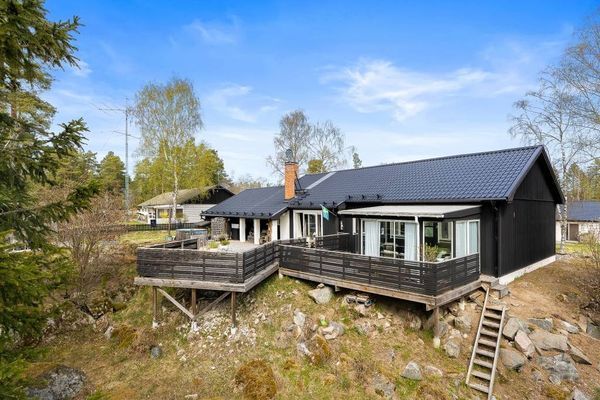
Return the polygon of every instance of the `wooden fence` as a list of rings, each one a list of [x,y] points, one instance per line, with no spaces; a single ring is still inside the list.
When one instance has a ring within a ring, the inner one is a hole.
[[[213,252],[197,250],[197,239],[192,239],[163,243],[138,249],[138,275],[144,277],[239,283],[244,282],[277,261],[282,267],[305,273],[347,281],[355,283],[420,294],[435,296],[477,280],[480,274],[478,253],[437,263],[366,256],[352,253],[357,250],[357,235],[338,234],[315,238],[314,248],[309,248],[305,239],[292,239],[271,242],[242,253]]]
[[[197,250],[197,239],[187,239],[187,240],[167,242],[137,249],[137,271],[139,276],[157,278],[242,283],[278,260],[280,242],[287,245],[302,246],[306,245],[305,239],[295,239],[272,242],[266,244],[242,253],[213,252]]]
[[[377,257],[373,257],[349,253],[316,248],[304,248],[286,245],[280,245],[280,264],[283,268],[290,269],[305,273],[347,281],[359,284],[376,286],[384,288],[421,294],[435,296],[477,280],[480,274],[479,269],[479,255],[475,254],[438,263],[434,263]]]
[[[357,253],[359,248],[358,245],[358,235],[354,234],[338,233],[339,234],[326,235],[318,237],[314,239],[315,248],[353,253]]]
[[[128,232],[147,231],[154,231],[169,230],[169,224],[157,224],[153,226],[149,224],[128,224],[126,225],[115,225],[115,227],[119,227],[121,229],[125,228]],[[182,229],[205,228],[209,225],[204,221],[200,222],[190,223],[172,223],[170,227],[171,230]]]

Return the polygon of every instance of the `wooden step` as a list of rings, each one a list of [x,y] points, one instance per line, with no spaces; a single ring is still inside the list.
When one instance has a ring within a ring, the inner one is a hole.
[[[489,362],[482,360],[478,358],[473,359],[473,363],[482,367],[489,368],[487,369],[491,369],[493,368],[493,364]]]
[[[489,393],[489,389],[488,387],[481,384],[473,383],[469,383],[469,386],[474,389],[487,394]]]
[[[492,310],[500,312],[502,312],[504,307],[503,306],[491,305],[487,304],[489,305],[486,305],[486,309]]]
[[[476,353],[480,355],[482,355],[488,357],[492,359],[495,357],[495,354],[492,352],[477,348]]]
[[[501,314],[497,314],[490,312],[485,312],[484,315],[484,317],[492,319],[499,320],[501,319]]]
[[[480,338],[478,343],[486,346],[491,347],[495,349],[497,342],[489,341],[491,340],[482,339]]]
[[[474,370],[471,373],[472,375],[476,377],[484,380],[491,381],[491,375],[480,371]]]
[[[483,320],[482,323],[482,325],[493,328],[498,329],[500,328],[500,325],[497,323],[489,321]]]
[[[491,331],[486,329],[483,329],[479,332],[483,335],[495,338],[499,337],[498,336],[498,332]]]

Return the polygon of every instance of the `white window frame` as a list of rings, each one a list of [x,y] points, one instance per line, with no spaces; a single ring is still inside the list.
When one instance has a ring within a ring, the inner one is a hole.
[[[383,219],[365,218],[361,218],[360,221],[360,250],[360,254],[364,256],[364,250],[363,239],[365,234],[365,230],[364,225],[365,221],[375,221],[379,223],[384,222],[398,222],[405,223],[416,224],[416,237],[417,241],[416,245],[417,251],[417,259],[419,255],[419,224],[417,220],[397,219]],[[396,235],[394,226],[393,233],[393,239],[395,244]],[[384,258],[396,259],[396,257],[388,257],[379,255],[379,257]],[[402,238],[405,236],[400,234],[398,237]],[[378,228],[381,229],[381,226]]]
[[[427,221],[422,221],[423,225],[423,230],[421,240],[422,238],[422,244],[421,260],[424,261],[425,259],[425,232],[424,225],[429,222],[434,222],[432,223],[440,224],[444,222],[449,223],[449,232],[450,238],[444,238],[438,237],[438,241],[441,239],[450,241],[451,247],[450,251],[451,259],[456,258],[454,253],[455,245],[454,231],[455,221],[445,221],[425,220]],[[441,228],[439,230],[441,233]]]
[[[469,219],[467,220],[458,220],[454,221],[455,225],[458,222],[462,222],[466,223],[466,236],[465,240],[466,250],[466,255],[460,257],[464,257],[475,254],[481,254],[481,219]],[[475,253],[470,253],[469,247],[470,239],[470,232],[469,225],[473,222],[478,222],[477,239],[477,247],[478,251]],[[453,254],[454,258],[458,258],[454,253]]]
[[[323,220],[322,211],[312,210],[293,210],[294,232],[295,238],[304,238],[304,230],[305,224],[300,225],[298,222],[303,219],[305,215],[314,215],[318,219],[317,224],[317,231],[315,232],[315,236],[323,236]]]

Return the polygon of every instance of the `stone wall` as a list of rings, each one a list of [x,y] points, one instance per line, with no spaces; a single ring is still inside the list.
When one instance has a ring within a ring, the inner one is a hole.
[[[211,235],[212,239],[215,239],[224,234],[229,235],[226,218],[221,217],[217,217],[212,219],[211,220]]]

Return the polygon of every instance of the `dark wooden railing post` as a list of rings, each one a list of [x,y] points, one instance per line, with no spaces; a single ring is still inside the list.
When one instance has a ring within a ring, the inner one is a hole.
[[[323,252],[319,251],[319,274],[322,275],[322,253]]]
[[[204,251],[202,254],[202,271],[203,281],[206,281],[206,254]]]
[[[235,272],[235,277],[234,282],[243,282],[243,280],[244,279],[240,280],[242,278],[239,274],[239,253],[236,252],[236,258],[235,263],[236,261]],[[242,273],[243,275],[243,272]]]

